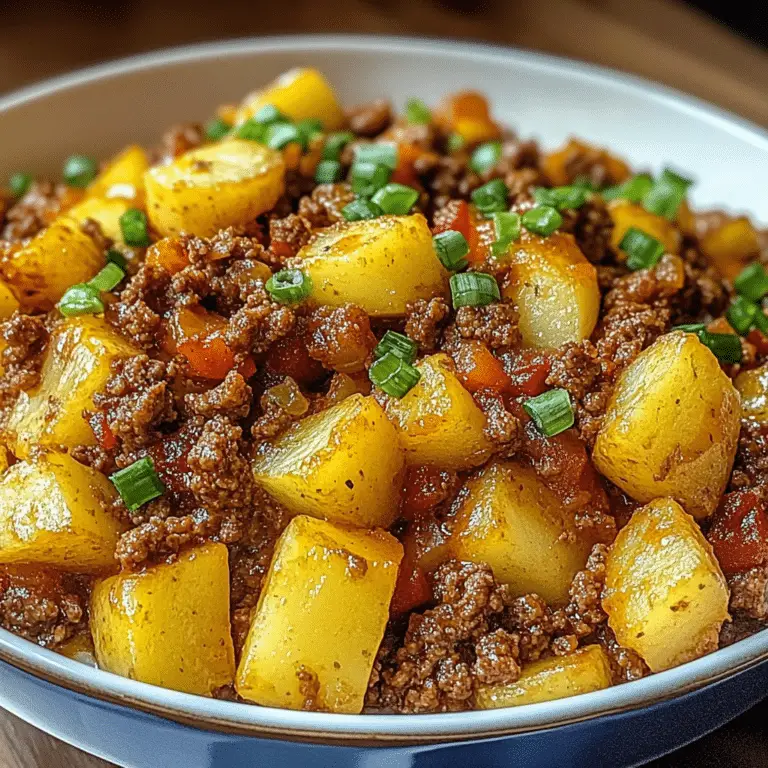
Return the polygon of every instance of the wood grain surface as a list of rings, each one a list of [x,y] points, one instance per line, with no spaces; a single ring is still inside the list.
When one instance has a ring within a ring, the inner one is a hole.
[[[204,3],[193,0],[118,0],[102,3],[74,0],[67,2],[39,2],[0,0],[0,93],[45,77],[103,60],[167,46],[229,37],[300,32],[358,32],[460,37],[521,46],[582,59],[642,75],[690,92],[768,126],[768,54],[688,6],[672,0],[553,0],[520,3],[515,0],[451,0],[442,3],[425,0],[293,0],[287,11],[284,3]],[[655,765],[659,768],[704,768],[728,765],[737,768],[768,768],[768,706],[762,705],[710,737]],[[105,768],[109,763],[89,756],[42,733],[9,714],[0,712],[0,768]]]

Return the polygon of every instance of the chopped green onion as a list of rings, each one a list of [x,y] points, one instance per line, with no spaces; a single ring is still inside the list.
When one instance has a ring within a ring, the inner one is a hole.
[[[345,219],[350,222],[364,220],[373,219],[383,214],[383,211],[374,202],[360,198],[354,200],[345,206],[341,212]]]
[[[755,262],[744,268],[734,281],[734,288],[741,295],[753,301],[758,301],[764,297],[768,292],[768,274],[762,264]]]
[[[563,187],[547,188],[539,187],[534,190],[534,198],[537,204],[556,208],[559,211],[570,209],[578,209],[586,202],[588,190],[583,187],[577,186],[561,186]]]
[[[497,242],[507,245],[519,239],[521,232],[521,218],[520,214],[512,212],[495,212],[492,216],[496,238]]]
[[[124,240],[127,245],[138,247],[148,247],[151,243],[148,232],[148,223],[146,214],[142,211],[131,207],[120,216],[119,221],[121,232]]]
[[[398,158],[397,145],[390,143],[369,143],[357,145],[355,149],[355,163],[368,163],[376,165],[383,165],[392,170],[396,169]]]
[[[29,189],[33,181],[33,178],[31,174],[23,172],[16,172],[9,177],[9,189],[12,195],[16,198],[22,197]]]
[[[235,136],[241,139],[255,141],[260,143],[264,142],[268,125],[257,122],[254,118],[249,118],[236,129]]]
[[[485,306],[500,299],[500,291],[496,280],[492,275],[476,272],[468,272],[451,275],[450,282],[453,309],[465,306]]]
[[[219,141],[229,134],[232,130],[232,125],[220,118],[214,118],[205,125],[205,136],[210,141]]]
[[[65,317],[87,314],[98,314],[104,312],[105,307],[99,295],[99,291],[94,287],[86,283],[81,283],[70,286],[63,295],[58,305],[59,310]]]
[[[733,364],[741,362],[743,352],[740,337],[734,334],[725,334],[711,333],[706,329],[706,325],[701,323],[675,326],[672,330],[678,330],[696,335],[701,343],[708,347],[721,362]]]
[[[372,201],[380,207],[385,214],[398,215],[404,215],[408,213],[419,198],[419,194],[418,190],[408,186],[396,183],[389,183],[379,189],[372,197]]]
[[[453,133],[448,136],[446,143],[446,149],[449,154],[452,154],[462,149],[466,145],[466,141],[462,135],[457,133]]]
[[[339,160],[343,147],[350,142],[354,140],[355,136],[352,132],[346,131],[342,132],[337,132],[329,134],[326,138],[322,153],[322,160]]]
[[[768,318],[760,307],[758,307],[754,318],[754,327],[764,334],[768,335]]]
[[[562,223],[562,217],[555,208],[547,205],[538,205],[533,208],[523,213],[521,218],[523,226],[529,231],[544,236],[550,236]]]
[[[367,162],[355,162],[352,167],[351,171],[352,183],[352,189],[358,195],[365,197],[372,197],[377,191],[388,183],[391,173],[390,168],[383,164],[375,164]]]
[[[572,185],[583,188],[588,191],[599,191],[600,187],[588,176],[584,175],[579,175],[573,180]]]
[[[121,252],[111,247],[106,254],[106,260],[108,263],[112,263],[119,267],[121,270],[125,272],[127,267],[127,260]]]
[[[252,118],[256,123],[264,125],[269,125],[277,123],[290,123],[289,118],[284,115],[272,104],[267,104],[262,107],[259,110]]]
[[[167,490],[156,472],[151,457],[145,456],[132,464],[110,475],[110,479],[119,494],[130,511],[135,511],[144,504],[162,495]]]
[[[550,390],[523,403],[523,407],[534,422],[537,428],[544,436],[552,437],[572,427],[574,423],[574,414],[568,392],[559,388]]]
[[[108,263],[87,283],[101,293],[113,290],[125,277],[125,273],[120,267],[113,263]]]
[[[466,267],[468,263],[465,257],[469,254],[470,248],[465,236],[460,232],[453,230],[449,230],[436,234],[433,238],[433,242],[436,252],[438,258],[444,267],[450,271],[457,271]]]
[[[698,334],[706,330],[706,324],[702,323],[692,323],[690,324],[683,324],[675,326],[671,329],[674,331],[680,331],[694,334]]]
[[[268,146],[274,149],[282,149],[290,143],[298,143],[304,146],[304,142],[303,137],[297,126],[289,123],[273,123],[268,126],[265,135],[265,141]]]
[[[291,304],[299,302],[310,295],[312,286],[310,277],[300,270],[301,269],[284,269],[272,275],[266,283],[266,289],[274,299],[280,303]]]
[[[500,141],[491,141],[480,145],[472,152],[469,163],[471,169],[476,173],[481,174],[496,165],[501,157],[502,147]]]
[[[409,363],[393,354],[388,353],[373,363],[368,371],[371,382],[389,395],[396,398],[402,398],[419,380],[421,376],[420,371]]]
[[[317,166],[315,174],[315,182],[319,184],[339,182],[342,172],[341,164],[336,160],[323,160]]]
[[[406,106],[406,117],[408,122],[412,124],[428,124],[431,120],[431,111],[421,99],[414,98],[408,100]]]
[[[693,182],[666,168],[644,196],[642,201],[645,208],[650,212],[664,217],[670,220],[674,220],[687,191]]]
[[[410,364],[415,361],[417,354],[417,344],[403,334],[393,331],[387,330],[375,349],[373,353],[376,360],[388,354],[391,354]]]
[[[323,123],[318,119],[304,119],[295,124],[300,136],[303,147],[306,148],[312,139],[323,132]]]
[[[508,197],[508,189],[505,183],[500,179],[493,179],[472,192],[471,197],[472,201],[481,212],[485,214],[489,214],[506,210],[508,207],[507,195]]]
[[[757,305],[742,296],[738,296],[727,309],[726,313],[726,317],[729,323],[734,329],[738,333],[743,336],[747,334],[754,324],[756,315],[758,311]]]
[[[619,245],[620,249],[626,252],[627,256],[626,266],[633,271],[650,268],[659,262],[665,250],[663,244],[643,231],[631,226],[626,232]]]
[[[605,200],[624,199],[636,203],[640,203],[650,190],[653,184],[653,180],[651,176],[647,174],[639,174],[621,184],[611,187],[605,189],[600,193]]]
[[[85,188],[93,181],[98,172],[98,164],[94,159],[83,155],[71,155],[65,162],[63,169],[63,177],[65,182],[70,186],[80,188]]]

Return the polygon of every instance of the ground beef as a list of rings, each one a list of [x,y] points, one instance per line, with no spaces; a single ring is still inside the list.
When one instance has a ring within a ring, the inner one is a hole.
[[[271,300],[264,289],[248,295],[245,303],[229,320],[225,333],[225,341],[233,352],[260,354],[266,352],[271,344],[288,334],[293,329],[295,322],[295,315],[292,309]]]
[[[378,99],[371,102],[351,108],[347,112],[347,118],[350,129],[359,136],[374,137],[386,130],[390,125],[393,119],[391,105],[386,99]]]
[[[233,420],[244,418],[248,415],[251,406],[253,394],[251,389],[242,376],[234,370],[231,370],[220,384],[209,390],[198,394],[192,393],[185,396],[185,406],[190,412],[202,417],[211,418],[217,416],[225,416]]]
[[[515,416],[507,411],[503,398],[500,393],[490,390],[481,390],[474,395],[475,400],[485,415],[486,423],[483,431],[485,435],[496,447],[496,451],[504,457],[509,457],[515,454],[522,446],[524,437],[522,424]]]
[[[68,193],[68,188],[62,184],[55,184],[45,181],[33,183],[28,191],[12,206],[5,212],[5,224],[0,234],[0,240],[17,241],[34,236],[44,228],[50,224],[60,211],[63,200]]]
[[[43,316],[26,315],[15,312],[11,317],[0,324],[0,337],[6,346],[0,355],[0,367],[3,371],[0,381],[0,409],[10,406],[21,391],[30,389],[39,383],[44,350],[49,336]]]
[[[591,342],[583,341],[578,343],[570,342],[553,351],[550,357],[551,363],[550,371],[546,382],[550,387],[566,389],[574,401],[581,402],[592,389],[602,371],[597,350]]]
[[[768,568],[764,566],[753,568],[745,572],[728,577],[728,584],[730,591],[730,599],[729,608],[733,614],[739,614],[753,619],[764,620],[768,617]]]
[[[87,217],[81,225],[81,230],[92,239],[99,250],[104,253],[112,246],[113,241],[105,235],[99,222]]]
[[[518,322],[518,314],[513,304],[502,300],[485,306],[463,306],[456,311],[455,320],[456,327],[462,338],[480,341],[492,349],[502,349],[516,346],[520,341],[521,337]]]
[[[149,561],[158,561],[177,554],[182,547],[203,544],[211,533],[210,519],[206,516],[197,520],[192,514],[180,517],[153,517],[122,535],[118,542],[115,555],[123,570],[135,570]]]
[[[435,297],[428,300],[422,299],[407,303],[406,308],[407,313],[405,327],[405,332],[408,337],[417,343],[421,352],[430,352],[436,350],[440,337],[440,330],[447,321],[450,315],[450,308],[443,298]]]
[[[607,653],[614,683],[630,682],[646,676],[650,674],[650,670],[640,656],[634,651],[620,645],[616,639],[614,633],[606,623],[598,627],[595,634],[597,640]]]
[[[468,167],[469,155],[465,152],[459,152],[454,155],[440,156],[433,169],[423,180],[431,199],[433,208],[438,210],[454,199],[468,199],[472,191],[482,184],[482,178]]]
[[[742,421],[734,467],[731,479],[731,488],[736,490],[757,485],[762,485],[768,482],[768,428],[749,419],[743,419]]]
[[[356,198],[349,184],[345,183],[337,183],[335,184],[321,184],[314,188],[310,194],[301,198],[298,207],[298,213],[310,222],[313,228],[322,228],[345,220],[341,210]]]
[[[371,330],[368,314],[361,308],[353,304],[347,304],[341,307],[319,307],[310,314],[308,321],[308,339],[307,348],[310,356],[321,363],[327,369],[350,373],[363,371],[377,342]]]
[[[184,123],[172,126],[162,137],[160,146],[155,153],[155,158],[160,162],[171,162],[177,157],[200,146],[203,142],[205,137],[203,125],[196,123]]]
[[[291,214],[286,217],[272,219],[269,226],[270,236],[270,246],[268,252],[270,265],[278,269],[282,268],[288,258],[295,256],[302,247],[310,240],[312,233],[312,223],[306,218],[300,215]]]
[[[609,247],[613,226],[613,222],[604,203],[600,199],[593,197],[576,210],[569,209],[562,212],[563,224],[560,230],[572,233],[580,249],[589,261],[596,264],[613,258],[613,254]]]

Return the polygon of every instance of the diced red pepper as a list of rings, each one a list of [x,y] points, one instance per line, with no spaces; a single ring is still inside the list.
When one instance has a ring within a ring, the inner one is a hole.
[[[94,412],[89,415],[88,421],[92,431],[100,447],[108,451],[114,449],[117,445],[117,439],[109,426],[106,415],[102,412]]]
[[[412,467],[408,470],[404,484],[401,500],[401,515],[412,522],[419,514],[435,507],[447,499],[454,492],[457,482],[457,474],[426,465]]]
[[[760,355],[768,355],[768,337],[755,327],[749,333],[746,338],[748,342],[752,344]]]
[[[153,460],[156,471],[167,488],[176,493],[182,493],[189,492],[189,481],[190,469],[188,465],[188,454],[197,441],[199,434],[198,430],[187,427],[183,427],[176,432],[166,436],[161,440],[150,447],[148,452]]]
[[[289,376],[300,384],[309,384],[316,381],[324,376],[326,372],[321,363],[309,355],[306,338],[306,328],[300,327],[290,334],[278,340],[272,344],[266,358],[266,366],[269,371],[280,376]]]
[[[546,380],[549,375],[551,367],[551,361],[545,354],[532,350],[525,350],[513,355],[504,356],[505,370],[510,379],[509,394],[516,397],[523,396],[533,397],[543,393],[546,389]]]
[[[481,248],[475,218],[471,211],[468,203],[463,200],[451,200],[440,212],[435,221],[433,228],[434,234],[450,230],[458,231],[464,236],[468,243],[470,249],[467,259],[470,263],[475,264],[484,261],[487,255],[487,249]]]
[[[415,162],[423,152],[418,146],[408,143],[400,143],[398,146],[398,163],[391,177],[391,181],[416,188],[420,188],[420,182],[414,166]]]
[[[406,557],[401,563],[395,588],[390,605],[390,614],[395,615],[400,615],[417,607],[432,599],[432,592],[424,571]]]
[[[765,505],[758,494],[752,490],[744,490],[726,494],[714,515],[708,538],[723,571],[729,575],[745,571],[768,562],[768,518]]]
[[[230,349],[221,337],[216,336],[205,339],[199,340],[191,340],[178,345],[178,352],[188,359],[193,376],[220,381],[224,379],[229,371],[235,366],[235,359]]]
[[[502,362],[492,354],[490,350],[481,342],[473,341],[461,342],[453,356],[458,376],[466,388],[473,393],[483,389],[490,389],[500,392],[508,391],[512,385],[512,381],[505,371]]]

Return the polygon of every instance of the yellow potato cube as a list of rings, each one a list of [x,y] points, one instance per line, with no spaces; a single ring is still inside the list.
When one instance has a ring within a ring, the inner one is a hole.
[[[578,532],[571,531],[560,500],[539,478],[534,470],[517,462],[496,462],[485,468],[466,484],[466,495],[456,513],[450,547],[451,553],[457,559],[490,565],[497,580],[508,585],[515,595],[537,593],[551,604],[562,604],[568,601],[568,591],[575,573],[584,568],[590,548],[590,542],[578,537]]]
[[[374,398],[354,394],[337,405],[301,420],[271,442],[261,446],[253,464],[254,476],[258,484],[292,512],[364,527],[386,527],[392,523],[397,513],[404,460],[397,434]]]
[[[322,305],[341,306],[347,303],[358,304],[371,316],[394,316],[406,314],[406,303],[446,293],[449,276],[436,256],[430,230],[424,217],[420,213],[407,216],[383,216],[370,220],[340,223],[319,231],[297,256],[302,259],[302,268],[312,279],[311,299]]]
[[[640,205],[624,200],[618,200],[611,203],[608,208],[614,227],[611,237],[611,244],[618,252],[620,244],[628,230],[632,228],[639,229],[657,240],[664,246],[667,253],[680,254],[681,234],[675,225],[667,219],[647,211]]]
[[[87,193],[89,197],[126,200],[134,204],[141,204],[144,194],[144,175],[149,167],[149,161],[145,150],[137,145],[131,145],[122,151],[107,164],[88,188]]]
[[[16,298],[8,283],[0,278],[0,320],[7,319],[12,315],[14,311],[18,310],[20,306],[19,302]]]
[[[504,685],[483,685],[477,690],[475,704],[478,709],[492,709],[544,702],[600,690],[611,686],[612,682],[610,663],[605,651],[599,645],[589,645],[565,656],[556,656],[532,662],[525,666],[519,679],[515,683]]]
[[[722,225],[711,230],[704,235],[699,244],[701,250],[712,262],[724,278],[731,280],[737,277],[744,267],[757,257],[760,249],[759,237],[755,228],[745,216],[726,220]]]
[[[83,416],[83,410],[93,409],[93,395],[103,388],[109,376],[112,363],[117,360],[139,354],[140,350],[121,336],[102,318],[90,316],[77,316],[62,322],[51,334],[44,360],[40,384],[33,391],[21,393],[11,411],[5,429],[6,440],[17,456],[27,457],[36,447],[57,448],[96,444],[94,434]]]
[[[238,125],[257,113],[263,106],[272,105],[293,121],[299,121],[305,119],[320,119],[325,131],[332,131],[342,127],[345,121],[344,113],[331,86],[319,71],[309,68],[296,68],[286,72],[266,87],[247,96],[235,115],[235,123]]]
[[[201,236],[209,236],[226,227],[244,224],[273,207],[284,190],[284,162],[281,153],[256,142],[236,139],[230,139],[187,152],[168,165],[155,166],[145,173],[145,181],[147,212],[153,226],[163,236],[176,235],[185,232]]]
[[[111,569],[115,565],[114,554],[117,541],[124,528],[109,510],[117,495],[111,483],[104,475],[79,463],[66,454],[43,453],[31,460],[17,463],[5,471],[0,479],[0,563],[30,563],[51,566],[77,572],[90,573]]]
[[[606,577],[603,607],[619,643],[638,652],[655,673],[696,658],[717,649],[720,627],[728,617],[728,587],[712,550],[695,521],[673,499],[657,499],[634,513],[628,524],[621,530],[611,548],[606,565]]]
[[[100,226],[103,234],[117,243],[124,243],[119,219],[133,205],[131,201],[117,198],[113,199],[106,199],[90,197],[77,204],[68,211],[68,216],[78,221],[82,225],[88,218],[96,221]]]
[[[519,241],[513,243],[503,260],[511,265],[503,289],[503,295],[513,301],[519,313],[519,326],[525,346],[536,348],[554,348],[569,342],[578,342],[590,336],[597,321],[600,305],[600,295],[595,267],[585,258],[572,235],[557,232],[545,238],[524,231]]]
[[[740,372],[734,381],[735,386],[740,395],[742,412],[743,416],[762,424],[768,424],[768,363],[758,367]]]
[[[209,695],[222,686],[232,683],[235,671],[235,659],[230,627],[228,550],[224,544],[210,543],[200,547],[183,551],[174,562],[155,565],[137,573],[124,573],[101,580],[94,585],[90,604],[91,622],[96,658],[100,668],[126,677],[166,688],[201,695]]]
[[[350,529],[304,516],[298,516],[291,521],[278,542],[250,629],[237,673],[236,688],[241,697],[261,705],[295,709],[310,708],[342,713],[361,713],[371,671],[389,616],[389,607],[403,550],[398,541],[387,532]]]

